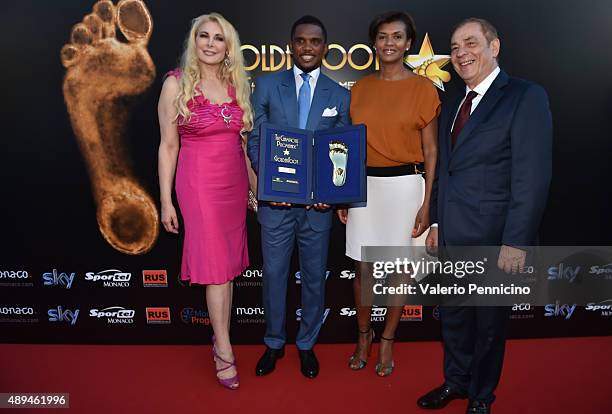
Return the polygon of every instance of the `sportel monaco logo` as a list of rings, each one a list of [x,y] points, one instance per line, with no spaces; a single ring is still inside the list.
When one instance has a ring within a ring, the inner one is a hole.
[[[566,320],[569,320],[572,316],[576,308],[576,304],[571,305],[565,304],[561,305],[559,300],[554,303],[556,304],[548,304],[544,307],[545,312],[544,316],[549,317],[562,317]]]
[[[346,279],[348,280],[355,279],[355,272],[353,271],[347,270],[343,270],[342,272],[341,270],[340,277],[342,279]]]
[[[72,326],[76,324],[79,314],[80,310],[78,309],[75,310],[65,309],[61,306],[56,307],[58,308],[49,309],[47,315],[48,313],[48,320],[51,322],[65,322]]]
[[[585,311],[597,312],[599,311],[601,312],[601,316],[612,316],[612,299],[607,299],[609,300],[605,300],[598,303],[588,303],[585,308]]]
[[[343,308],[341,308],[339,313],[341,317],[342,316],[347,317],[351,317],[356,315],[356,310],[355,308],[345,307]]]
[[[102,309],[91,309],[89,313],[90,317],[99,319],[106,318],[107,324],[133,324],[134,322],[135,311],[130,309],[125,308],[120,306],[113,306]]]
[[[71,288],[75,277],[75,273],[70,273],[58,272],[57,269],[53,269],[52,272],[43,273],[42,278],[45,286],[58,286],[63,287],[67,289]]]
[[[296,282],[296,284],[301,284],[301,271],[297,271],[295,274]],[[329,277],[331,273],[332,272],[328,270],[327,272],[326,270],[325,279],[327,280]]]
[[[167,324],[171,323],[170,308],[168,307],[146,307],[146,314],[147,324]]]
[[[422,321],[422,305],[405,305],[402,310],[401,321]]]
[[[109,269],[98,272],[87,272],[85,275],[85,280],[92,282],[102,282],[102,286],[107,287],[130,287],[131,273],[125,272],[115,269]]]
[[[166,270],[143,270],[143,287],[168,287],[168,283],[167,274]]]
[[[612,263],[602,266],[591,266],[589,270],[589,274],[597,276],[602,277],[606,280],[612,280]]]

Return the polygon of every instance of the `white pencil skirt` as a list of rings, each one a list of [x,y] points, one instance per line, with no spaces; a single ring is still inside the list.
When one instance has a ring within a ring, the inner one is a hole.
[[[367,205],[363,207],[356,207],[348,209],[348,218],[346,228],[346,255],[355,260],[362,261],[362,246],[405,246],[422,245],[421,238],[412,239],[412,231],[417,213],[423,202],[425,186],[425,179],[419,174],[392,177],[367,177]]]

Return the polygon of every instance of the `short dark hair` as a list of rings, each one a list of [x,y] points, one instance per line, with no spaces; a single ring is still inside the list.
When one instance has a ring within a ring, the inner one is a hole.
[[[499,38],[497,30],[490,22],[481,18],[471,17],[463,20],[454,26],[452,33],[454,34],[456,30],[465,25],[471,23],[476,23],[480,25],[483,33],[485,37],[489,43],[494,40]]]
[[[417,37],[415,23],[412,17],[407,12],[389,11],[374,18],[369,25],[369,37],[372,43],[375,43],[378,32],[381,25],[398,21],[404,23],[407,37],[411,42],[412,45]]]
[[[309,15],[305,15],[296,20],[293,24],[291,30],[291,35],[290,39],[293,40],[297,26],[306,24],[315,25],[321,28],[323,35],[323,39],[326,44],[327,42],[327,32],[325,27],[321,20],[316,17]]]

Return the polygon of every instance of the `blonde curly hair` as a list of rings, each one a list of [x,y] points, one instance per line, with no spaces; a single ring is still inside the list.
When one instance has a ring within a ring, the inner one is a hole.
[[[236,100],[243,113],[243,127],[240,132],[243,139],[253,127],[253,113],[250,101],[251,90],[246,72],[238,33],[232,25],[221,15],[217,13],[210,13],[198,17],[192,20],[192,24],[187,38],[185,42],[185,47],[181,59],[180,67],[182,72],[179,82],[179,92],[175,102],[178,114],[177,118],[182,117],[185,123],[190,121],[191,112],[186,104],[197,95],[196,88],[201,80],[198,57],[196,51],[196,38],[199,27],[206,22],[216,22],[221,27],[227,48],[229,65],[221,64],[219,71],[220,79],[233,85],[236,91]]]

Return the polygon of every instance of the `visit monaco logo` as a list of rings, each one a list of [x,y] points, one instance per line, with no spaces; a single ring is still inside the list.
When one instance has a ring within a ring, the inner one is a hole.
[[[0,273],[0,287],[33,287],[32,277],[27,270],[2,270]]]
[[[111,287],[126,288],[130,286],[131,277],[132,277],[131,273],[126,272],[116,269],[110,269],[97,272],[87,272],[85,275],[85,281],[93,282],[104,287]]]

